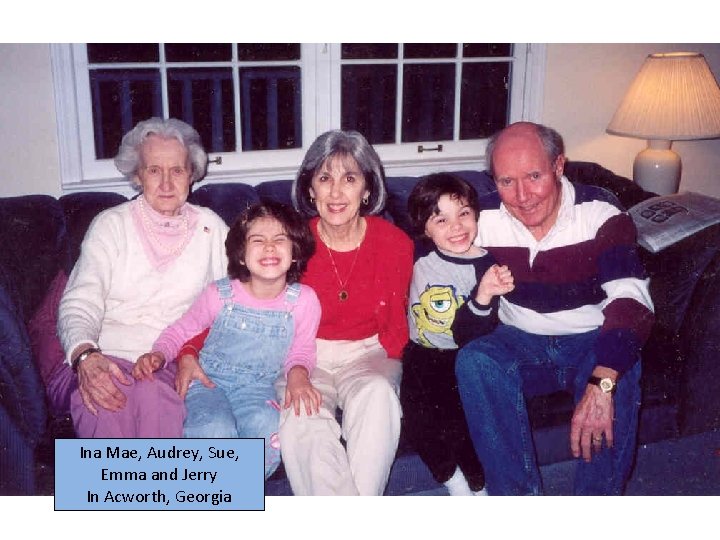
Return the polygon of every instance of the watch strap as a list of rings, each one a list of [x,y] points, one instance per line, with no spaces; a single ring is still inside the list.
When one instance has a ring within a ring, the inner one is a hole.
[[[605,378],[599,377],[592,375],[588,379],[588,384],[596,385],[602,389],[601,383]],[[617,389],[617,381],[612,381],[612,387],[608,393],[614,394]],[[605,390],[602,391],[605,392]]]
[[[86,349],[75,357],[72,361],[71,365],[73,372],[77,372],[78,367],[81,362],[91,355],[95,353],[102,353],[101,349],[97,347],[91,347]]]

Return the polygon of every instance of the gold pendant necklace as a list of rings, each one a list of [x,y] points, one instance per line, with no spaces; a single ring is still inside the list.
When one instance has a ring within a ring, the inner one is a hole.
[[[349,296],[346,286],[349,281],[357,261],[361,244],[365,234],[363,234],[355,249],[355,255],[346,279],[343,281],[340,276],[339,272],[327,240],[325,235],[321,230],[321,226],[318,222],[318,233],[321,238],[321,240],[325,246],[339,286],[338,298],[340,302],[345,302]]]

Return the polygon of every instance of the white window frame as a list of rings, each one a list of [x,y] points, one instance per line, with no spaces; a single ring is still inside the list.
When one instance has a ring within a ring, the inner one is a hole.
[[[302,72],[303,148],[210,154],[211,159],[222,156],[222,164],[211,163],[204,182],[224,182],[235,181],[255,185],[263,181],[293,178],[308,147],[319,134],[340,126],[341,66],[339,44],[301,44],[301,60],[281,63],[300,65]],[[61,181],[61,192],[66,193],[80,191],[115,191],[129,195],[133,190],[119,174],[110,159],[94,160],[94,145],[87,56],[84,44],[50,44],[57,117]],[[419,143],[374,145],[384,164],[387,176],[422,175],[430,172],[484,168],[484,140],[426,142],[425,147],[443,146],[443,152],[418,152]],[[509,122],[524,120],[539,122],[541,118],[545,69],[546,50],[544,44],[514,44]],[[239,127],[237,141],[240,146]]]

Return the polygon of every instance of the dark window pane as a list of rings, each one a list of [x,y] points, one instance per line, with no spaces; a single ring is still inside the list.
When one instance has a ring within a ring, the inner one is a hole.
[[[169,110],[171,117],[179,118],[193,126],[199,133],[206,151],[211,152],[230,152],[236,150],[232,70],[228,68],[203,68],[199,69],[168,69],[168,80]]]
[[[463,45],[463,57],[467,58],[480,57],[506,57],[512,55],[512,44],[477,44],[467,43]]]
[[[242,130],[242,151],[296,148],[302,147],[301,92],[300,67],[244,68],[240,70],[241,114]]]
[[[404,57],[413,59],[422,58],[455,58],[457,53],[457,45],[453,43],[443,44],[439,43],[421,44],[404,44]]]
[[[137,44],[129,43],[111,44],[106,43],[102,44],[87,44],[88,63],[98,63],[155,62],[159,61],[159,49],[158,44],[146,43],[148,44]]]
[[[341,55],[342,59],[392,59],[398,57],[398,44],[389,43],[377,44],[351,44],[343,43],[341,46]]]
[[[198,62],[229,61],[232,59],[232,44],[213,44],[209,43],[195,44],[184,44],[164,44],[165,50],[166,60],[170,62]]]
[[[162,116],[160,76],[158,70],[91,70],[89,74],[93,118],[96,159],[111,159],[117,154],[122,136],[138,122],[153,116]]]
[[[403,83],[402,142],[449,140],[453,139],[453,125],[455,70],[454,65],[444,64],[418,64],[405,66]]]
[[[496,63],[479,63],[465,64],[463,67],[461,89],[461,103],[460,140],[471,139],[487,137],[505,126],[508,120],[509,82],[510,63],[498,62]]]
[[[355,130],[361,132],[371,144],[388,143],[395,143],[395,123],[397,75],[397,67],[393,65],[347,65],[342,67],[341,130]]]
[[[266,61],[289,60],[299,60],[301,56],[300,43],[274,43],[252,44],[237,44],[239,61]]]

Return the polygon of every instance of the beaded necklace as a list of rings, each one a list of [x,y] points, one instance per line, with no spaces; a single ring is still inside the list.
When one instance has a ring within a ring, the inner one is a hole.
[[[142,219],[143,227],[153,245],[166,255],[177,255],[182,251],[188,238],[189,230],[188,218],[186,213],[181,214],[180,225],[182,229],[182,235],[179,241],[172,246],[167,246],[156,234],[149,216],[145,207],[144,196],[138,197],[140,213]],[[167,222],[165,226],[170,225]]]

